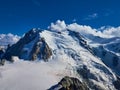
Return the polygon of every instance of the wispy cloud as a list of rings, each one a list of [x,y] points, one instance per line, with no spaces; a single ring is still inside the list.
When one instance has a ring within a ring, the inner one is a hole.
[[[77,20],[75,18],[71,21],[73,22],[76,22]]]
[[[112,10],[108,9],[106,9],[104,15],[105,16],[109,16],[114,13]]]
[[[84,18],[84,20],[90,20],[98,18],[98,13],[94,13],[92,14],[91,14]]]

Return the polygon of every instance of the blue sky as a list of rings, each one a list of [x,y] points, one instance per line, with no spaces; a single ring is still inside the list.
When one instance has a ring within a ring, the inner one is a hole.
[[[49,26],[51,22],[54,22],[59,19],[61,20],[65,20],[65,22],[69,24],[70,23],[76,22],[79,24],[85,25],[89,25],[94,28],[99,28],[102,26],[113,26],[115,27],[120,26],[120,5],[120,0],[0,0],[0,33],[11,33],[21,35],[26,32],[30,29],[35,27],[39,27],[40,28],[45,29]]]

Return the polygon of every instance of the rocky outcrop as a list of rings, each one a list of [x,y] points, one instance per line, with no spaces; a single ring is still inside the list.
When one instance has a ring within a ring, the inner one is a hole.
[[[77,68],[77,72],[85,83],[87,84],[87,86],[93,90],[107,90],[100,85],[96,83],[93,82],[96,81],[98,82],[103,81],[104,82],[105,81],[103,77],[99,77],[91,72],[89,68],[87,66],[83,65],[83,67],[79,67]],[[96,69],[97,68],[106,73],[112,76],[112,73],[110,72],[108,72],[110,71],[103,66],[101,65],[96,65]],[[112,89],[107,89],[110,90]]]
[[[6,51],[2,48],[0,48],[0,59],[1,59],[3,55],[5,52]]]
[[[120,90],[120,77],[119,76],[115,76],[117,77],[117,80],[113,82],[114,85],[117,90]]]
[[[9,48],[7,49],[5,54],[2,58],[9,60],[7,61],[12,61],[13,62],[11,58],[13,57],[11,56],[18,56],[20,58],[22,51],[23,48],[25,44],[29,44],[27,43],[31,42],[31,40],[35,39],[35,38],[37,34],[37,32],[35,32],[32,30],[31,30],[27,33],[26,33],[24,37],[20,39],[17,43],[13,45]]]
[[[89,90],[89,89],[86,85],[76,78],[65,76],[57,85],[53,86],[49,89],[47,90]]]
[[[39,33],[42,31],[37,29],[33,29],[31,30],[25,34],[25,36],[18,41],[18,42],[7,49],[6,52],[2,58],[3,59],[5,59],[9,61],[13,62],[12,57],[13,56],[17,56],[21,59],[25,59],[27,60],[31,59],[29,60],[44,59],[46,62],[48,58],[52,55],[52,51],[51,50],[43,38],[41,38]],[[24,49],[27,48],[27,51]]]
[[[3,66],[5,63],[5,59],[0,59],[0,66]]]
[[[46,61],[48,60],[48,57],[49,59],[52,54],[52,52],[47,43],[46,43],[44,38],[40,38],[34,45],[32,50],[30,54],[30,58],[31,56],[30,60],[36,60],[38,58],[42,59]]]
[[[3,54],[4,56],[5,50],[2,48],[0,48],[0,65],[4,65],[5,61],[6,60],[2,59]]]

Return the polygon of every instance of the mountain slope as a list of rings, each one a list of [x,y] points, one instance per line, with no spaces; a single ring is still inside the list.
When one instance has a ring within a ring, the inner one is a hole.
[[[61,34],[60,35],[56,33],[52,33],[48,31],[44,31],[43,33],[42,31],[42,36],[45,38],[49,45],[52,43],[56,42],[55,45],[57,46],[51,45],[55,47],[52,48],[52,50],[55,50],[55,58],[60,59],[60,56],[57,55],[67,55],[68,58],[62,58],[62,60],[66,60],[73,59],[71,60],[75,61],[76,66],[75,67],[77,68],[78,74],[84,78],[82,79],[88,79],[88,81],[93,82],[98,81],[95,84],[99,86],[100,84],[103,89],[109,89],[109,88],[113,89],[113,87],[111,87],[113,81],[116,80],[115,76],[110,69],[105,66],[102,62],[102,61],[97,58],[98,57],[93,56],[93,54],[91,54],[91,52],[79,44],[78,39],[74,38],[73,34],[71,37],[69,33],[71,31],[66,31],[64,34],[64,32]],[[84,68],[85,66],[88,71],[87,72],[87,78],[83,76],[84,74],[82,76],[80,71],[84,72],[85,68]],[[50,37],[49,38],[50,42],[48,41],[47,36],[52,36]],[[69,62],[72,66],[72,62],[71,64],[69,60]],[[46,34],[50,34],[51,35],[46,35]],[[111,85],[110,83],[111,81]],[[92,86],[91,87],[92,89]]]
[[[3,56],[2,59],[7,59],[5,60],[12,61],[13,63],[12,56],[17,56],[22,59],[32,60],[39,59],[44,59],[46,62],[48,58],[52,55],[52,51],[51,50],[45,41],[44,38],[43,38],[38,34],[42,31],[35,29],[33,29],[31,30],[25,34],[25,36],[21,38],[18,42],[12,45],[11,47],[7,48],[6,52]]]
[[[94,54],[95,55],[98,57],[108,66],[114,71],[118,74],[120,75],[120,68],[119,70],[120,66],[120,37],[105,38],[104,39],[99,37],[99,40],[96,39],[98,38],[95,38],[97,42],[98,41],[96,44],[95,40],[93,40],[89,42],[89,46],[91,47]]]
[[[44,90],[49,89],[53,86],[57,84],[63,77],[63,80],[65,76],[74,77],[73,81],[69,80],[72,82],[78,82],[92,90],[114,90],[118,89],[119,90],[120,80],[118,75],[117,75],[107,66],[105,64],[109,65],[105,57],[102,56],[104,52],[101,52],[102,48],[97,48],[102,46],[103,50],[105,49],[107,53],[112,52],[112,55],[119,55],[116,53],[119,53],[119,49],[114,50],[110,48],[112,44],[108,42],[110,42],[115,37],[111,36],[108,38],[103,34],[101,32],[101,34],[97,32],[91,28],[87,26],[81,26],[74,23],[75,24],[66,25],[63,21],[58,21],[56,24],[52,24],[49,28],[49,30],[45,30],[33,29],[26,33],[25,36],[20,39],[16,44],[12,45],[10,49],[7,50],[3,57],[3,58],[8,59],[3,67],[0,67],[0,77],[1,81],[0,84],[1,90],[29,90]],[[37,58],[34,59],[34,62],[30,62],[30,57],[34,54],[30,54],[34,51],[37,52],[37,50],[39,51],[39,54],[37,53]],[[10,58],[6,58],[4,57],[8,55],[10,55],[14,61],[14,63],[12,63],[8,62]],[[47,62],[43,62],[46,61],[45,59],[40,57],[48,56],[49,52],[52,53],[47,59]],[[33,47],[37,45],[37,43],[41,45],[39,48],[34,50]],[[44,44],[41,40],[40,42],[37,41],[42,39],[46,42]],[[24,52],[21,51],[26,49],[28,54]],[[110,60],[111,62],[111,58],[107,58]],[[106,61],[104,65],[103,61]],[[45,51],[48,53],[43,53]],[[66,79],[65,83],[68,80]],[[65,85],[66,87],[66,84],[62,84]],[[97,52],[95,51],[98,50]],[[101,53],[100,55],[98,54]]]

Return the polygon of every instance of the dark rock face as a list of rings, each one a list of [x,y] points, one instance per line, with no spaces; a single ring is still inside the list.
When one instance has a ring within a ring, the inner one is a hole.
[[[0,60],[5,52],[5,50],[1,48],[0,49]]]
[[[88,67],[84,65],[82,69],[77,69],[78,74],[82,76],[84,79],[88,79],[88,77],[89,79],[88,74],[90,74],[90,72],[88,68],[86,68]]]
[[[0,66],[3,66],[5,63],[5,59],[0,59]]]
[[[113,82],[114,85],[117,90],[120,90],[120,79],[117,75],[116,78],[117,76],[117,80]]]
[[[37,41],[34,45],[30,55],[31,59],[30,57],[31,60],[36,60],[38,58],[42,59],[46,61],[48,60],[48,57],[49,59],[52,54],[52,52],[47,43],[46,43],[44,38],[41,38],[41,39]]]
[[[95,74],[91,73],[91,72],[87,66],[83,65],[83,67],[78,68],[80,67],[77,68],[77,72],[85,83],[87,84],[87,86],[93,90],[105,90],[105,89],[92,81],[93,80],[100,82],[99,81],[99,80],[104,82],[104,79],[101,77],[100,76],[98,80],[98,78]],[[96,63],[95,67],[101,70],[104,70],[107,74],[111,75],[113,74],[109,72],[104,66],[97,64]]]
[[[18,42],[7,49],[6,52],[2,58],[3,59],[5,59],[9,61],[13,62],[12,57],[13,56],[17,56],[22,59],[32,60],[36,60],[37,58],[46,60],[52,55],[52,51],[51,50],[45,41],[44,39],[43,41],[39,34],[41,31],[36,29],[33,29],[31,30],[25,34],[25,36],[18,41]],[[32,41],[33,45],[34,46],[28,47],[27,46],[29,53],[26,51],[25,53],[24,49],[25,45],[30,44]],[[37,45],[40,41],[38,40],[42,40],[41,41],[42,44]],[[23,57],[25,56],[27,55],[27,57]]]
[[[24,37],[20,39],[17,43],[13,45],[9,48],[7,49],[5,55],[4,54],[3,58],[9,61],[14,62],[12,60],[12,56],[18,56],[20,58],[22,51],[23,48],[25,44],[29,44],[28,43],[32,41],[30,40],[34,40],[37,34],[37,30],[35,33],[33,30],[31,30],[27,33],[26,33]]]
[[[54,86],[47,90],[89,90],[88,87],[76,78],[65,76],[58,84]]]
[[[5,50],[2,48],[0,48],[0,66],[3,65],[4,65],[5,61],[6,60],[2,59],[3,54],[4,56]]]

